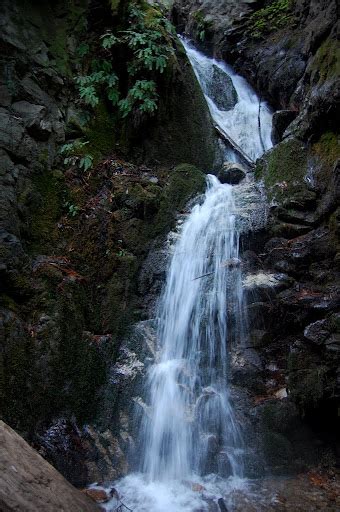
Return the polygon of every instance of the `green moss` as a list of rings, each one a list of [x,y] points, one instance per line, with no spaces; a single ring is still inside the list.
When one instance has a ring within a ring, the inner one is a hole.
[[[305,186],[304,181],[307,171],[307,152],[305,146],[300,142],[294,139],[290,139],[282,142],[276,146],[261,159],[257,163],[255,173],[257,179],[263,179],[269,196],[272,200],[274,198],[279,201],[283,200],[288,197],[292,197],[295,193],[301,193],[301,187]]]
[[[205,175],[194,166],[186,164],[181,164],[174,169],[170,174],[168,183],[165,188],[164,193],[161,199],[159,212],[156,216],[154,223],[155,234],[161,234],[171,227],[174,221],[176,212],[181,211],[189,200],[196,195],[203,192],[205,187]]]
[[[0,294],[0,303],[1,307],[3,307],[10,310],[10,311],[17,312],[18,312],[18,305],[13,299],[13,298],[4,293],[2,294]]]
[[[334,39],[328,38],[320,47],[316,53],[311,65],[311,71],[317,74],[319,79],[318,81],[322,83],[326,81],[339,76],[340,74],[340,44],[338,40]]]
[[[97,400],[97,389],[104,384],[106,376],[106,365],[103,356],[95,345],[85,336],[88,301],[86,287],[70,284],[65,288],[58,302],[58,316],[59,320],[58,349],[52,364],[53,371],[50,392],[53,397],[54,409],[68,413],[74,413],[80,422],[84,422],[89,418],[95,416]]]
[[[56,222],[60,216],[62,208],[64,191],[64,183],[63,178],[59,174],[52,171],[47,171],[35,176],[33,181],[34,187],[37,193],[35,204],[32,205],[30,223],[30,248],[32,252],[46,252],[47,247],[53,242],[57,234]]]
[[[84,152],[90,154],[94,157],[94,163],[96,164],[101,158],[111,154],[114,150],[116,142],[115,136],[116,122],[115,116],[109,112],[104,102],[100,102],[94,111],[93,120],[88,126],[84,128],[85,135],[89,143],[84,149]]]
[[[135,256],[131,254],[126,254],[119,258],[118,268],[110,280],[107,285],[107,295],[102,313],[105,329],[112,334],[114,339],[116,339],[123,334],[126,330],[133,322],[133,314],[134,306],[132,298],[135,290],[134,282],[138,266],[138,262]]]
[[[112,12],[115,16],[117,14],[119,6],[120,6],[121,0],[110,0],[110,4]]]
[[[291,352],[288,358],[288,370],[289,372],[288,387],[290,395],[293,400],[304,413],[307,410],[317,407],[324,394],[324,390],[327,380],[327,368],[316,364],[310,356],[309,358],[304,354]]]
[[[318,156],[324,164],[329,167],[333,167],[337,159],[340,158],[340,136],[332,132],[325,132],[320,138],[318,142],[314,144],[312,149],[314,154]]]

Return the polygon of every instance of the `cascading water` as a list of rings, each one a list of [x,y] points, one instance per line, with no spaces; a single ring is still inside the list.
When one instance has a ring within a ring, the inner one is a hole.
[[[228,343],[242,343],[246,329],[243,316],[241,266],[239,255],[239,235],[244,230],[249,230],[256,221],[256,212],[263,213],[263,205],[249,175],[238,187],[222,184],[213,175],[207,175],[207,192],[200,204],[196,204],[179,229],[167,275],[166,285],[159,303],[157,336],[158,344],[154,362],[149,368],[147,376],[144,413],[140,431],[140,473],[132,473],[114,485],[127,506],[135,512],[189,512],[209,510],[212,503],[237,485],[243,485],[242,437],[230,399],[228,385]],[[206,57],[184,42],[185,48],[207,99],[215,123],[225,130],[250,158],[254,159],[270,146],[271,114],[266,106],[262,105],[259,124],[259,99],[246,82],[224,65]],[[217,67],[224,73],[227,88],[234,87],[234,104],[228,109],[212,98],[213,70]],[[238,155],[229,148],[225,152],[225,158],[238,162]],[[116,510],[117,505],[107,504],[107,510]]]
[[[227,464],[231,474],[241,476],[242,470],[238,452],[241,446],[240,434],[228,399],[227,382],[227,301],[237,304],[241,301],[242,292],[238,253],[239,239],[235,216],[235,207],[231,185],[221,185],[215,176],[208,176],[208,187],[203,204],[195,206],[183,227],[174,251],[160,308],[158,336],[160,347],[159,359],[149,372],[148,385],[150,392],[151,414],[145,420],[143,436],[144,440],[143,471],[153,479],[169,480],[190,478],[192,472],[205,473],[211,469],[223,471]],[[212,457],[217,458],[217,465],[210,462]]]
[[[231,67],[224,63],[208,57],[198,51],[183,38],[182,42],[206,98],[213,120],[220,127],[234,140],[251,159],[255,160],[262,155],[264,151],[272,147],[271,135],[272,115],[266,103],[260,101],[254,90],[248,84],[244,78],[236,74]],[[229,150],[226,156],[228,160],[233,161],[237,160],[237,155]],[[229,92],[224,101],[220,103],[220,96],[227,90]],[[234,89],[234,98],[229,89]]]

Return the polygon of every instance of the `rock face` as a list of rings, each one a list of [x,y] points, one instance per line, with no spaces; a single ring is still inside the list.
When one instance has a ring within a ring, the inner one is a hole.
[[[232,80],[219,66],[213,65],[213,71],[212,75],[211,80],[207,82],[206,94],[212,99],[218,108],[222,111],[227,111],[232,109],[236,104],[238,100],[237,93],[234,87]]]
[[[78,512],[97,512],[101,509],[84,494],[72,486],[47,462],[4,422],[0,421],[0,510],[8,512],[20,510],[30,512],[44,511],[49,512],[71,511]]]
[[[157,249],[187,202],[204,188],[205,178],[201,171],[190,165],[173,165],[180,162],[196,162],[210,170],[214,159],[214,138],[207,105],[183,50],[173,62],[173,67],[163,74],[158,114],[131,144],[138,165],[129,163],[115,154],[117,150],[112,113],[103,105],[90,112],[90,121],[85,122],[86,114],[80,104],[73,78],[80,73],[81,61],[76,50],[84,35],[83,31],[87,21],[92,28],[92,9],[87,10],[88,2],[81,0],[72,3],[62,0],[54,4],[5,0],[2,5],[0,38],[3,58],[0,65],[0,407],[3,419],[33,443],[49,461],[73,483],[81,487],[94,480],[114,479],[126,471],[126,461],[121,448],[127,441],[119,437],[118,421],[112,417],[112,405],[117,398],[118,384],[110,388],[110,408],[102,407],[103,390],[118,353],[122,336],[132,323],[145,317],[143,293],[156,284],[150,278],[143,285],[143,292],[138,289],[139,272],[152,246]],[[92,170],[84,173],[77,163],[66,167],[59,152],[62,145],[81,137],[87,141],[95,164]],[[169,164],[169,168],[145,166],[145,160]],[[106,410],[99,420],[98,410]]]
[[[297,113],[293,111],[287,110],[282,110],[274,113],[273,116],[272,135],[271,133],[272,141],[274,145],[281,142],[283,135],[285,131],[289,125],[296,117]]]

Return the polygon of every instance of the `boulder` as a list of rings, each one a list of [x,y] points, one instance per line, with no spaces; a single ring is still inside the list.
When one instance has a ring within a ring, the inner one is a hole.
[[[27,512],[59,512],[63,511],[82,512],[97,512],[101,509],[85,495],[70,484],[22,438],[4,422],[0,421],[0,509],[9,512],[21,510]]]
[[[219,172],[217,176],[221,183],[235,185],[239,183],[244,179],[246,175],[246,171],[244,167],[240,164],[236,163],[225,163],[222,168]]]
[[[329,335],[329,331],[325,328],[326,321],[324,320],[319,320],[307,326],[304,330],[304,337],[310,341],[318,345],[320,345],[327,339]]]
[[[289,125],[297,116],[297,112],[289,110],[281,110],[273,113],[272,126],[272,131],[271,135],[272,141],[274,145],[282,141],[283,135],[285,131]]]
[[[211,80],[207,83],[205,92],[213,101],[219,110],[226,111],[231,110],[235,106],[238,101],[237,93],[232,81],[231,77],[222,69],[218,65],[213,65],[213,71],[212,75]]]

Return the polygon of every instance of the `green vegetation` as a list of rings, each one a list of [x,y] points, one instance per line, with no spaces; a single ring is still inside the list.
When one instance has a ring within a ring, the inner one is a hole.
[[[318,142],[313,145],[313,153],[319,157],[327,167],[333,167],[337,159],[340,158],[340,136],[332,132],[325,132],[320,138]]]
[[[93,108],[98,105],[103,94],[123,118],[127,117],[130,113],[138,111],[142,114],[147,114],[151,115],[156,111],[158,98],[156,79],[166,68],[170,58],[174,53],[172,38],[174,31],[171,24],[158,9],[151,7],[143,2],[131,2],[128,9],[128,16],[126,22],[128,28],[113,33],[112,30],[107,30],[92,44],[92,48],[87,43],[83,43],[78,49],[78,55],[86,58],[83,66],[91,71],[76,78],[80,96],[84,103]],[[126,69],[117,74],[114,70],[114,65],[117,65],[117,56],[124,56]],[[120,83],[120,76],[127,74],[127,87]],[[89,64],[88,60],[88,54],[93,54]]]
[[[304,179],[307,172],[307,154],[305,146],[300,141],[293,139],[281,142],[256,163],[255,176],[258,179],[263,179],[270,198],[274,197],[278,200],[282,200],[286,197],[291,197],[296,193],[300,193],[304,183]]]
[[[269,5],[255,12],[250,16],[248,33],[254,38],[258,39],[263,37],[270,32],[284,28],[291,22],[293,17],[292,10],[293,0],[276,0]]]
[[[324,41],[316,53],[311,65],[311,70],[318,75],[320,83],[333,78],[337,78],[340,74],[340,44],[338,40],[329,38],[325,41]]]
[[[207,34],[209,30],[211,27],[211,22],[205,18],[204,14],[200,9],[193,14],[193,16],[195,23],[195,27],[196,37],[199,41],[203,42],[206,40]]]
[[[59,153],[65,156],[64,161],[64,165],[78,165],[79,168],[84,170],[85,172],[90,169],[93,165],[93,156],[87,153],[80,156],[85,146],[89,144],[89,141],[82,141],[78,139],[70,143],[67,143],[62,146]]]

